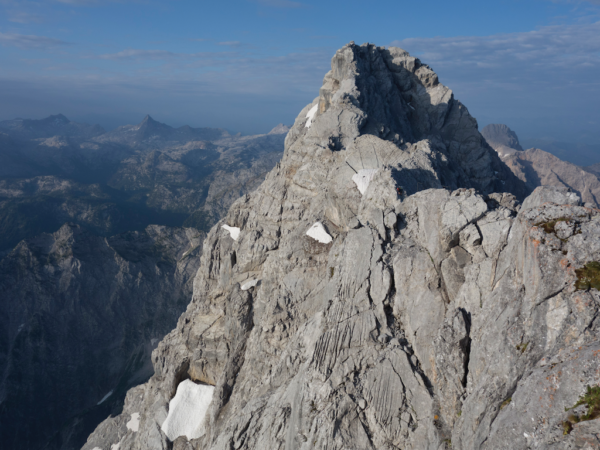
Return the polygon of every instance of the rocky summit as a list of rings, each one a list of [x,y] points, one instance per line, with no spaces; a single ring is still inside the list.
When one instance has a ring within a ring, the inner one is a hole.
[[[598,448],[600,428],[598,414],[600,278],[600,210],[580,206],[579,196],[565,188],[539,187],[520,204],[527,191],[478,132],[476,121],[430,68],[401,49],[349,44],[336,52],[317,98],[302,110],[286,138],[284,157],[255,192],[242,196],[208,233],[188,309],[153,353],[154,376],[146,383],[128,391],[122,414],[101,422],[83,449],[237,449],[539,449]]]

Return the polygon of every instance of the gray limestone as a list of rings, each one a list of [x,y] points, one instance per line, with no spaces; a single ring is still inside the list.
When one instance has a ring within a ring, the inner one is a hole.
[[[103,421],[82,449],[208,449],[403,449],[560,448],[598,439],[594,421],[575,424],[573,434],[564,436],[557,427],[566,417],[563,407],[576,402],[585,384],[599,384],[600,377],[592,355],[598,345],[598,292],[575,290],[576,269],[600,258],[600,211],[580,206],[572,193],[541,188],[520,207],[523,188],[477,131],[476,121],[428,67],[401,49],[349,44],[337,52],[317,98],[302,110],[287,136],[284,156],[256,191],[237,200],[226,215],[207,235],[191,301],[175,327],[153,353],[154,377],[129,392],[122,414]],[[199,440],[180,437],[171,444],[160,429],[178,384],[185,379],[216,386],[207,416],[197,418],[208,430]],[[334,239],[329,245],[311,241],[305,232],[318,220]],[[363,169],[378,170],[361,194],[351,177]],[[567,223],[553,235],[542,224],[560,218]],[[125,424],[135,412],[142,416],[138,432],[128,429]],[[220,226],[224,224],[242,229],[236,242]],[[261,282],[246,291],[240,290],[240,282],[255,278]],[[541,382],[552,373],[556,381]],[[502,404],[512,395],[513,401],[502,409]],[[317,105],[311,121],[306,115]]]

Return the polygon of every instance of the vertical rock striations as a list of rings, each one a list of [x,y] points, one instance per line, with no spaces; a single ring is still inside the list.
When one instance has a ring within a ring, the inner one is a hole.
[[[479,134],[476,122],[430,69],[400,49],[349,44],[337,52],[317,98],[300,113],[286,139],[285,156],[256,191],[239,199],[206,239],[191,302],[175,328],[153,353],[155,374],[148,382],[129,391],[122,415],[105,420],[89,438],[84,450],[117,446],[121,449],[325,449],[562,448],[593,437],[599,428],[593,421],[574,425],[571,433],[563,436],[564,407],[573,406],[586,385],[600,382],[593,356],[599,350],[597,319],[600,298],[596,290],[576,290],[578,269],[600,258],[599,211],[579,206],[578,196],[563,189],[539,189],[520,207],[515,199],[526,191]],[[207,414],[195,418],[202,435],[180,436],[170,442],[162,428],[179,385],[186,380],[215,387]],[[318,241],[305,233],[318,221],[332,240]],[[237,241],[222,225],[241,229]],[[140,416],[139,428],[134,431],[126,423]]]

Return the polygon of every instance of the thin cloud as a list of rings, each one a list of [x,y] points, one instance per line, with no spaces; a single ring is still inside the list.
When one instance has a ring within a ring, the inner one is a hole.
[[[302,3],[289,0],[256,0],[260,5],[265,6],[279,8],[299,8],[307,6]]]
[[[514,77],[526,72],[538,72],[542,70],[560,70],[571,71],[578,68],[600,67],[600,22],[590,24],[560,25],[543,27],[535,31],[483,36],[471,36],[420,38],[411,38],[392,42],[392,46],[399,46],[413,53],[429,65],[446,68],[483,69],[495,70],[503,78],[509,70]]]
[[[29,23],[39,23],[43,22],[43,18],[41,15],[29,13],[24,11],[10,11],[9,14],[9,21],[16,23],[26,24]]]
[[[59,3],[67,4],[77,6],[90,6],[101,3],[97,0],[55,0]]]
[[[223,46],[238,47],[242,45],[243,44],[239,41],[222,41],[224,42],[219,42],[217,45]]]
[[[116,53],[98,55],[96,58],[108,60],[161,60],[170,59],[179,56],[179,54],[163,50],[153,50],[131,49],[127,49]]]
[[[595,5],[600,5],[600,0],[549,0],[553,3],[572,3],[570,4],[577,3],[589,3]]]
[[[4,33],[0,32],[0,44],[4,45],[13,46],[24,49],[45,49],[53,47],[69,45],[71,43],[57,39],[44,36],[30,35],[26,35],[11,33]]]
[[[120,0],[66,0],[55,0],[56,2],[76,6],[93,6],[100,5],[108,3],[120,3],[124,1]]]

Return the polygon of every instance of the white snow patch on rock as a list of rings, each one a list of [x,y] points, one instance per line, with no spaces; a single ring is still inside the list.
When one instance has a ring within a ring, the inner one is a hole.
[[[368,187],[370,182],[378,171],[378,169],[360,169],[358,173],[352,176],[352,180],[356,183],[358,189],[363,196]]]
[[[180,436],[186,436],[188,440],[199,438],[206,433],[202,424],[205,415],[211,402],[214,390],[214,386],[196,384],[192,381],[188,379],[183,381],[178,385],[175,397],[169,403],[169,410],[168,415],[161,428],[171,442]]]
[[[254,280],[250,280],[241,285],[241,290],[247,290],[252,287],[255,287],[257,284],[259,280],[255,279]]]
[[[226,229],[229,232],[232,239],[236,240],[239,238],[240,232],[240,228],[236,227],[231,227],[227,225],[222,225],[222,228]]]
[[[318,103],[310,109],[306,116],[307,119],[308,117],[308,120],[305,125],[306,128],[310,128],[313,119],[318,109]]]
[[[111,450],[119,450],[121,442],[119,442],[119,443],[111,445]]]
[[[102,449],[98,447],[95,447],[91,450],[102,450]]]
[[[101,404],[113,394],[113,390],[112,390],[104,396],[97,404],[98,405],[100,405]]]
[[[333,238],[328,234],[323,226],[320,222],[316,222],[305,234],[320,242],[324,244],[328,244],[328,243],[332,242]]]
[[[131,415],[131,419],[126,425],[127,428],[135,432],[139,431],[140,414],[136,412]]]

